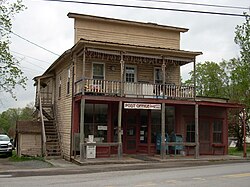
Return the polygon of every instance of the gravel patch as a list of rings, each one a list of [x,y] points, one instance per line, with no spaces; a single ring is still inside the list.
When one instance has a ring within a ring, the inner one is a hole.
[[[19,168],[26,169],[32,169],[47,168],[53,167],[54,166],[49,163],[44,161],[36,160],[29,160],[29,161],[13,162],[11,163],[15,166]]]

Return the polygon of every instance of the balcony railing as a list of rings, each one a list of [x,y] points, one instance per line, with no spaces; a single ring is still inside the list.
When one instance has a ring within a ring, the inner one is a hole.
[[[118,81],[99,80],[89,79],[85,79],[84,81],[82,80],[75,82],[75,95],[84,93],[87,95],[95,95],[116,96],[120,96],[122,92],[121,90],[123,86],[123,88],[125,97],[149,98],[155,98],[164,99],[162,98],[168,99],[173,98],[171,99],[177,98],[181,99],[182,98],[187,98],[186,99],[195,97],[194,96],[194,87],[192,86],[178,86],[174,84],[165,84],[165,95],[163,98],[164,85],[162,84],[152,84],[148,83],[140,82],[135,83],[127,82],[122,83]]]

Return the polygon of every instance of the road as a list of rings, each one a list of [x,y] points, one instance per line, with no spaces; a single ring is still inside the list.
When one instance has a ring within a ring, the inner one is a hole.
[[[178,168],[167,168],[143,170],[117,171],[86,174],[55,175],[51,176],[42,176],[20,177],[13,177],[10,175],[0,175],[0,186],[9,187],[16,186],[20,187],[46,186],[56,187],[57,186],[63,187],[69,186],[80,187],[84,186],[99,187],[114,187],[127,186],[131,187],[172,186],[205,186],[209,187],[213,186],[228,187],[233,187],[238,186],[242,187],[250,185],[250,163],[235,163],[233,164],[228,164],[214,165],[190,167]]]

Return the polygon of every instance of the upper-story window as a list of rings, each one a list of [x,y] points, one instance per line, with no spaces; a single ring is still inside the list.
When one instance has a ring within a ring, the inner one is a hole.
[[[62,81],[61,76],[59,76],[59,80],[58,89],[58,97],[60,98],[61,97],[61,93]]]
[[[104,80],[105,74],[104,75],[105,70],[104,65],[103,63],[93,63],[93,67],[92,72],[93,70],[92,75],[93,73],[93,79],[95,79]]]
[[[70,83],[71,71],[69,67],[67,74],[68,72],[67,77],[67,88],[66,93],[67,91],[67,95],[70,94]]]
[[[154,70],[154,80],[155,84],[162,84],[163,82],[163,76],[162,69],[159,67],[155,67]]]
[[[138,81],[136,79],[137,69],[136,71],[136,66],[128,65],[126,66],[125,67],[125,81],[128,82],[134,82]]]

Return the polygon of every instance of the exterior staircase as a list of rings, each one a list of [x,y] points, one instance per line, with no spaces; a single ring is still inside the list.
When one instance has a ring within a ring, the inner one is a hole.
[[[45,138],[44,151],[44,156],[49,159],[50,158],[60,158],[61,156],[60,138],[59,136],[58,129],[56,123],[55,117],[55,113],[53,105],[51,101],[51,99],[46,99],[42,98],[38,104],[37,102],[37,108],[40,112],[40,115],[42,115],[41,120],[44,125]]]

